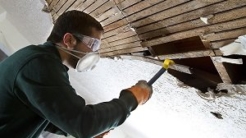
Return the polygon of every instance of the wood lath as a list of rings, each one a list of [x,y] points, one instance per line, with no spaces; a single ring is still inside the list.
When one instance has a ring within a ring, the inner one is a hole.
[[[46,0],[54,21],[64,12],[72,10],[79,10],[88,13],[100,22],[104,28],[104,32],[100,52],[102,56],[134,55],[149,52],[153,58],[155,56],[160,61],[166,58],[171,58],[175,59],[180,58],[189,58],[208,57],[221,56],[220,48],[234,41],[238,36],[246,34],[246,0]],[[156,53],[166,53],[161,55],[155,55],[156,50],[163,50],[166,48],[176,44],[180,44],[183,40],[192,38],[199,37],[201,42],[196,42],[196,44],[204,43],[204,48],[198,48],[190,49],[189,43],[182,45],[183,52],[172,50],[172,53],[158,52]],[[223,76],[226,72],[225,69],[221,63],[216,63],[211,61],[215,66],[224,82],[233,82],[228,78],[228,74]],[[207,22],[202,21],[201,18],[206,18]],[[143,54],[139,60],[144,58]]]

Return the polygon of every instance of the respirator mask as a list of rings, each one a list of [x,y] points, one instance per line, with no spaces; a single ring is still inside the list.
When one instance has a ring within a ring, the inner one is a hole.
[[[91,37],[79,34],[72,34],[77,38],[89,48],[94,52],[85,52],[74,50],[70,50],[61,46],[57,45],[58,48],[71,55],[79,59],[79,61],[77,63],[75,70],[78,72],[83,72],[88,71],[94,69],[96,65],[99,61],[100,60],[100,56],[98,52],[95,52],[99,50],[101,42],[100,40],[95,38],[91,38]],[[76,53],[84,55],[83,57],[80,57],[72,53]]]

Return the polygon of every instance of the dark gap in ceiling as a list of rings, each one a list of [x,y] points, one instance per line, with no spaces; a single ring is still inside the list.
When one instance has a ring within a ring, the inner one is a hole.
[[[226,57],[236,59],[242,59],[244,64],[241,65],[237,64],[223,63],[224,67],[225,67],[228,74],[231,79],[233,84],[239,84],[241,83],[246,84],[246,63],[245,65],[246,61],[246,56],[234,55],[230,56],[226,56]]]
[[[187,52],[192,51],[203,50],[207,49],[205,45],[203,43],[200,37],[199,36],[195,36],[190,38],[179,40],[167,43],[154,46],[151,47],[152,50],[155,54],[155,56],[162,55],[172,54],[179,53]]]
[[[184,65],[190,67],[192,74],[188,74],[180,72],[175,70],[169,69],[169,73],[176,77],[177,78],[181,81],[188,85],[196,88],[203,92],[207,92],[207,88],[210,88],[215,89],[218,83],[222,83],[222,81],[219,74],[216,69],[210,57],[198,57],[200,58],[195,58],[177,59],[173,59],[176,64]]]

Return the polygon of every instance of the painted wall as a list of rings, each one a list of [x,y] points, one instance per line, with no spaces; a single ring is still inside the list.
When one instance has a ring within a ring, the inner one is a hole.
[[[0,48],[8,55],[12,54],[12,53],[21,48],[25,46],[30,45],[30,43],[19,31],[8,19],[8,14],[0,5],[0,18],[1,16],[0,23],[0,44],[1,42]]]

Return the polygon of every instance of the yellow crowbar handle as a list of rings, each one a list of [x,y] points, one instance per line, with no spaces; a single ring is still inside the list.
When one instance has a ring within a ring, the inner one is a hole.
[[[166,71],[170,66],[174,64],[174,61],[169,59],[166,59],[166,61],[165,59],[162,67],[148,82],[148,84],[151,85]]]

